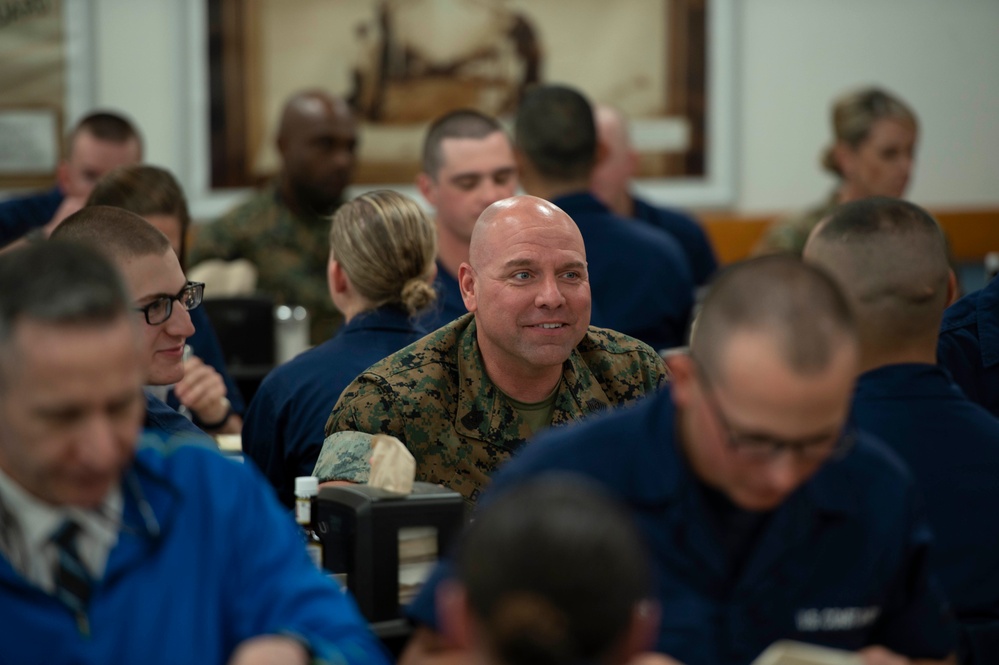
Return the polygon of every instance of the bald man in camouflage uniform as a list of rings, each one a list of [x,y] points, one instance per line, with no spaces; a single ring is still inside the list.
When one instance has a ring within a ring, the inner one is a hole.
[[[330,302],[326,280],[326,269],[329,253],[328,236],[330,216],[343,202],[343,192],[351,180],[357,139],[355,119],[345,101],[318,90],[310,90],[292,96],[284,107],[276,142],[282,159],[282,170],[277,180],[257,193],[248,201],[215,222],[198,228],[188,259],[190,266],[212,258],[227,260],[248,259],[258,270],[258,291],[274,298],[276,304],[302,305],[311,315],[311,343],[317,344],[328,340],[344,318]]]
[[[368,369],[344,390],[326,425],[327,438],[314,473],[323,480],[367,481],[369,453],[363,438],[351,432],[386,433],[402,439],[417,460],[417,480],[444,484],[474,503],[494,470],[511,456],[536,430],[565,425],[606,408],[631,403],[661,386],[667,378],[662,360],[650,346],[618,332],[589,327],[590,295],[583,240],[573,220],[551,203],[534,197],[520,196],[495,203],[482,214],[472,233],[469,262],[461,264],[458,281],[469,313]]]

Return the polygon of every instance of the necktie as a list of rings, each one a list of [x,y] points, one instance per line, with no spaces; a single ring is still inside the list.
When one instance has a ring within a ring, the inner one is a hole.
[[[92,580],[77,551],[76,538],[81,526],[71,520],[66,520],[53,535],[52,539],[57,549],[58,557],[54,572],[56,597],[68,607],[76,616],[81,632],[87,632],[86,612],[91,590]]]

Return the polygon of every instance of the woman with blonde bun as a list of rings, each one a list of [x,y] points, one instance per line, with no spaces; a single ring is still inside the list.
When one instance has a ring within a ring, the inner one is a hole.
[[[422,337],[426,332],[416,321],[416,315],[436,300],[432,283],[436,273],[437,236],[434,224],[415,201],[393,191],[377,190],[362,195],[340,207],[332,218],[329,237],[331,248],[327,274],[331,299],[345,317],[345,324],[331,339],[275,369],[265,379],[248,407],[243,432],[243,452],[261,468],[287,507],[294,505],[294,478],[311,474],[323,444],[325,423],[342,390],[367,367]]]
[[[831,196],[820,205],[775,223],[769,230],[757,250],[762,253],[785,251],[800,254],[811,230],[839,204],[874,196],[900,198],[904,196],[913,168],[919,121],[912,109],[901,99],[879,88],[866,88],[851,92],[837,99],[833,107],[832,122],[835,142],[823,152],[821,162],[823,168],[836,176],[840,181]]]

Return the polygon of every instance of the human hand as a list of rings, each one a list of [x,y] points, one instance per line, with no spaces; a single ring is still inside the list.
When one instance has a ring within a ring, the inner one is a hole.
[[[297,664],[306,665],[309,660],[309,656],[302,644],[292,638],[275,635],[263,635],[246,640],[240,644],[229,661],[229,665],[284,665]]]
[[[229,411],[230,405],[226,395],[226,386],[220,374],[212,367],[204,363],[201,359],[193,356],[184,361],[184,378],[174,386],[174,393],[181,404],[190,409],[203,423],[218,423],[224,419]]]

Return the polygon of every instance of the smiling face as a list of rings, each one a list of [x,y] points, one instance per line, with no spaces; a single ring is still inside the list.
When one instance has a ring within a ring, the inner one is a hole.
[[[836,154],[843,177],[843,202],[874,196],[902,197],[907,189],[913,167],[917,134],[915,127],[908,123],[892,118],[882,118],[873,124],[867,137],[856,147],[838,145]]]
[[[585,335],[589,322],[591,301],[583,240],[574,222],[556,206],[535,197],[520,196],[497,203],[482,215],[472,239],[470,264],[462,264],[459,279],[466,308],[476,316],[478,342],[488,375],[502,388],[501,377],[531,379],[560,375],[562,364]]]
[[[733,503],[746,510],[764,511],[776,508],[822,467],[826,459],[804,456],[786,449],[769,459],[760,459],[744,447],[733,445],[732,440],[796,442],[833,450],[840,437],[848,412],[857,366],[856,344],[845,340],[833,354],[827,368],[803,376],[787,366],[771,336],[761,332],[746,332],[735,334],[723,348],[719,367],[724,367],[721,377],[712,377],[709,384],[688,357],[672,360],[674,400],[681,412],[681,427],[684,451],[694,472],[706,484],[726,494]]]
[[[184,377],[183,360],[183,350],[186,339],[194,333],[190,315],[180,303],[175,301],[172,305],[172,312],[169,320],[157,325],[149,325],[141,312],[135,312],[136,322],[140,329],[143,355],[146,361],[146,383],[153,385],[169,385],[177,382]],[[133,298],[134,307],[144,307],[159,297],[174,297],[183,289],[187,282],[174,249],[168,249],[162,256],[146,255],[130,258],[119,264]]]
[[[18,323],[4,353],[0,411],[0,468],[33,496],[52,505],[98,506],[132,459],[143,415],[142,368],[134,331],[127,318],[121,317],[110,323],[90,325],[57,325],[26,320]]]

